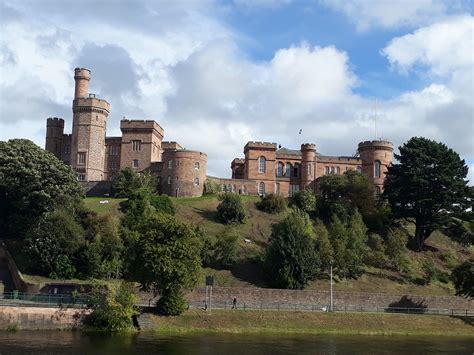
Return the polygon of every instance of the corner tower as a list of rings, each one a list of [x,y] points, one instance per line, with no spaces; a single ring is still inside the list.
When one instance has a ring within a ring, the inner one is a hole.
[[[376,195],[383,192],[383,186],[388,166],[391,164],[393,156],[393,145],[391,142],[384,140],[375,140],[371,141],[366,141],[359,143],[358,150],[362,163],[362,173],[374,183]]]
[[[91,70],[84,68],[75,68],[75,94],[73,102],[73,121],[72,134],[71,157],[71,164],[77,173],[80,181],[100,181],[104,179],[106,121],[110,111],[110,106],[108,102],[104,100],[96,98],[94,94],[88,94],[89,85]]]
[[[62,146],[62,142],[64,130],[64,119],[55,117],[51,117],[47,119],[46,143],[45,148],[47,151],[53,154],[59,159],[61,159]]]
[[[314,186],[313,186],[315,179],[315,168],[316,148],[315,144],[306,143],[301,145],[302,160],[301,161],[301,190],[308,189],[308,188],[314,190]]]

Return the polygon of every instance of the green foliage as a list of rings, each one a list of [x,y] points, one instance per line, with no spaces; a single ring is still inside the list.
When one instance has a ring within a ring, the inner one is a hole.
[[[181,314],[188,308],[187,303],[181,292],[179,292],[173,289],[174,290],[165,290],[157,302],[156,305],[158,313],[165,316],[177,316]]]
[[[132,192],[128,200],[123,202],[121,205],[122,210],[125,214],[122,219],[122,224],[126,229],[133,230],[137,230],[139,229],[143,219],[156,212],[155,208],[151,205],[151,197],[152,195],[149,190],[142,188]]]
[[[409,271],[410,268],[409,261],[407,254],[407,250],[406,246],[408,241],[408,237],[406,233],[400,229],[390,229],[388,232],[388,236],[387,238],[385,252],[388,257],[391,264],[394,268],[400,271]]]
[[[442,261],[443,260],[447,268],[448,267],[449,269],[453,269],[460,264],[456,254],[451,250],[449,250],[440,255]]]
[[[143,289],[147,291],[153,291],[163,296],[170,295],[181,295],[182,291],[192,288],[196,284],[202,263],[200,257],[202,242],[198,236],[190,227],[171,216],[154,212],[143,217],[131,246],[132,250],[130,254],[134,259],[130,264],[130,271],[132,278],[138,281]]]
[[[96,329],[112,332],[119,332],[133,329],[133,324],[132,317],[139,311],[135,304],[137,301],[137,297],[134,292],[134,286],[130,283],[123,282],[120,285],[96,286],[92,289],[89,306],[93,311],[86,319],[86,324]]]
[[[457,153],[443,144],[424,138],[414,137],[399,148],[400,154],[394,154],[399,163],[394,164],[388,168],[385,184],[384,197],[388,199],[393,213],[396,218],[403,218],[415,224],[415,231],[414,242],[416,250],[422,250],[425,241],[431,234],[435,230],[446,224],[450,217],[463,212],[468,207],[470,191],[466,179],[468,169],[465,163]]]
[[[455,286],[456,290],[456,294],[462,296],[470,298],[474,298],[474,258],[471,258],[460,265],[453,270],[451,277]]]
[[[217,266],[224,267],[230,267],[235,264],[238,259],[238,255],[239,245],[238,241],[239,237],[235,232],[230,231],[226,231],[222,236],[218,237],[213,247],[214,251],[213,256],[213,264]]]
[[[156,211],[171,215],[175,215],[175,209],[173,204],[170,198],[166,195],[156,195],[154,194],[150,196],[150,205],[154,207]]]
[[[315,257],[320,261],[321,271],[328,270],[333,262],[333,250],[329,238],[329,234],[327,229],[321,221],[317,221],[314,231],[316,236],[315,242],[315,251],[316,255]]]
[[[297,208],[304,212],[309,213],[314,212],[316,207],[316,197],[314,192],[310,190],[304,190],[296,192],[290,199],[290,202],[292,206]]]
[[[204,194],[217,194],[221,192],[221,188],[220,184],[216,181],[208,178],[204,183]]]
[[[241,224],[245,222],[246,216],[245,210],[242,204],[240,196],[236,194],[230,193],[225,193],[219,196],[220,203],[217,208],[217,213],[219,218],[223,223],[228,224]]]
[[[72,197],[80,197],[83,192],[72,169],[59,160],[53,155],[42,149],[29,140],[19,139],[15,139],[0,143],[0,238],[15,238],[24,237],[27,231],[37,224],[43,213],[50,211],[54,208],[54,201],[58,196],[67,194]]]
[[[319,261],[316,259],[314,241],[315,236],[313,230],[312,225],[306,214],[302,214],[295,212],[291,212],[283,221],[272,226],[272,234],[269,245],[267,249],[266,263],[272,282],[276,287],[294,289],[302,289],[319,274],[320,270]]]
[[[112,187],[116,197],[121,197],[128,198],[135,192],[140,189],[146,189],[153,193],[156,189],[157,183],[155,176],[148,171],[137,172],[131,168],[127,167],[117,172],[114,178]]]
[[[369,240],[368,244],[370,248],[367,263],[376,267],[383,268],[386,266],[388,261],[385,252],[385,248],[384,241],[382,237],[376,234],[371,234]]]
[[[448,221],[446,225],[443,229],[443,232],[457,242],[466,247],[474,244],[474,237],[473,222],[465,221],[461,219],[455,218],[453,217]]]
[[[287,204],[286,200],[283,196],[279,195],[271,194],[267,194],[269,195],[262,196],[260,201],[256,203],[257,207],[259,209],[268,213],[273,213],[271,214],[279,213],[287,209]]]

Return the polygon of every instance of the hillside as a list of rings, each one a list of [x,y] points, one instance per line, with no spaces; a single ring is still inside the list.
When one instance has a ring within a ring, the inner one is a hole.
[[[253,286],[266,287],[265,276],[261,266],[258,262],[263,254],[271,233],[271,225],[284,217],[286,212],[274,215],[257,210],[254,203],[260,199],[255,196],[242,196],[243,201],[248,217],[245,224],[234,227],[225,226],[217,220],[216,211],[218,200],[216,196],[208,195],[198,198],[186,198],[172,199],[176,209],[176,215],[179,220],[189,224],[198,225],[204,229],[207,234],[218,237],[230,229],[232,233],[239,235],[239,262],[229,270],[204,268],[202,278],[206,275],[214,275],[218,286]],[[400,294],[441,295],[454,295],[454,290],[450,281],[444,283],[435,281],[426,286],[414,283],[396,271],[391,270],[368,267],[365,274],[357,280],[345,280],[338,282],[333,286],[335,290],[358,292],[384,292]],[[428,251],[421,253],[409,252],[412,268],[412,279],[424,278],[423,263],[430,259],[439,270],[448,273],[453,266],[474,255],[473,247],[467,250],[451,240],[441,232],[437,231],[427,241]],[[101,198],[88,198],[85,202],[88,207],[99,213],[119,213],[121,199],[106,198],[110,202],[100,204]],[[318,280],[309,285],[310,289],[326,290],[329,286],[328,280]]]

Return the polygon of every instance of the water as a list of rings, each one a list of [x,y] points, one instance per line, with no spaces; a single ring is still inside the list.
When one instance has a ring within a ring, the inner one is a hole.
[[[174,355],[189,354],[223,354],[227,355],[278,354],[428,354],[474,354],[474,338],[428,337],[409,336],[405,337],[393,336],[339,336],[317,335],[293,336],[237,335],[197,335],[165,336],[150,332],[130,335],[122,335],[112,336],[103,334],[66,331],[28,331],[10,332],[0,331],[0,355],[33,354],[47,355],[58,354],[112,354],[116,355],[129,354],[170,354]]]

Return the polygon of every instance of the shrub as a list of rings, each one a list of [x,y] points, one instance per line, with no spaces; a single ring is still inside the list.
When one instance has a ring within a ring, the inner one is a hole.
[[[400,271],[410,271],[409,262],[407,255],[407,250],[406,245],[408,241],[408,237],[406,233],[400,229],[390,229],[388,232],[388,239],[387,237],[385,252],[394,268]]]
[[[368,264],[381,268],[385,267],[387,263],[387,257],[385,253],[385,248],[384,241],[382,237],[376,234],[371,234],[369,240],[370,253],[368,255]]]
[[[231,232],[226,232],[222,236],[217,238],[213,248],[214,249],[213,258],[214,263],[219,266],[225,267],[229,267],[233,265],[238,259],[238,253],[239,247],[238,240],[239,236]]]
[[[122,197],[129,198],[131,194],[139,189],[144,188],[151,192],[155,191],[157,184],[156,178],[151,172],[147,171],[141,172],[137,172],[132,169],[128,167],[119,171],[118,171],[114,178],[112,186],[115,197]]]
[[[286,200],[283,196],[279,195],[271,194],[269,194],[263,197],[262,197],[260,201],[256,203],[257,207],[258,208],[263,211],[274,214],[274,213],[278,213],[283,211],[287,208],[287,204]]]
[[[150,198],[150,204],[159,212],[165,213],[171,215],[175,215],[175,209],[173,204],[170,198],[166,195],[151,195]]]
[[[184,312],[187,308],[187,302],[181,293],[177,291],[173,290],[165,290],[159,299],[156,304],[157,311],[160,315],[169,316],[177,316]]]
[[[460,265],[453,270],[451,277],[455,286],[456,290],[456,294],[459,295],[470,298],[474,298],[474,258],[471,258]]]
[[[438,280],[439,272],[439,270],[431,260],[428,260],[423,263],[422,268],[425,274],[425,280],[426,284],[429,284],[434,281]]]
[[[311,213],[311,212],[315,211],[316,205],[316,197],[313,191],[309,190],[303,190],[296,193],[291,197],[290,202],[292,206],[297,208],[307,213]]]
[[[221,188],[220,184],[217,181],[207,178],[204,184],[204,194],[218,194],[220,191],[221,193]]]
[[[241,224],[245,222],[246,216],[245,210],[242,204],[240,196],[236,194],[226,193],[219,196],[220,203],[217,208],[217,213],[219,218],[223,223],[228,224]]]

